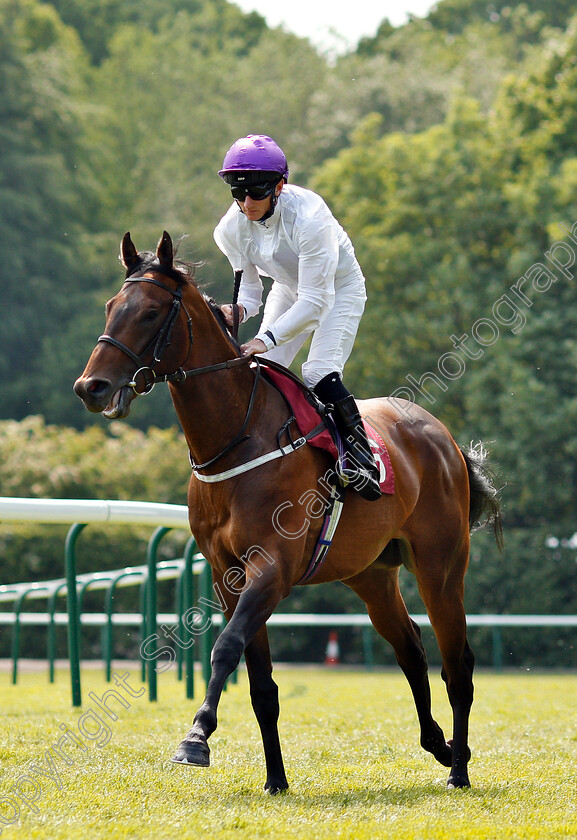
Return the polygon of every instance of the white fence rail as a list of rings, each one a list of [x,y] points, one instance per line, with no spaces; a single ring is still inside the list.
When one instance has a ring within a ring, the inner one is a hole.
[[[49,524],[100,523],[161,526],[173,528],[180,527],[188,529],[188,511],[187,506],[156,503],[110,500],[106,501],[92,500],[64,500],[15,498],[3,497],[0,500],[0,522],[32,522]]]
[[[29,522],[58,524],[89,523],[134,524],[188,529],[188,511],[186,506],[155,503],[111,500],[52,500],[0,497],[0,522]],[[468,626],[511,627],[558,627],[577,626],[577,615],[527,615],[480,614],[467,616]],[[370,626],[370,620],[366,614],[351,615],[335,614],[274,614],[269,621],[269,625],[296,626]],[[13,600],[14,590],[23,587],[30,588],[30,583],[0,586],[0,601]],[[31,590],[26,598],[30,599],[47,597],[40,583],[36,591]],[[428,616],[417,614],[412,617],[422,626],[430,626]],[[33,623],[33,616],[39,618],[39,613],[21,614],[23,623]],[[159,563],[159,579],[176,576],[176,572],[169,571],[163,572]],[[0,617],[0,623],[8,623],[9,612]],[[134,583],[128,578],[119,585],[126,586]],[[167,620],[176,618],[170,614],[162,617]],[[67,621],[64,616],[59,622]],[[99,585],[95,582],[93,589]]]
[[[0,523],[76,524],[107,523],[117,525],[141,525],[169,529],[176,528],[189,529],[187,506],[115,500],[54,500],[15,498],[0,498]],[[20,583],[0,586],[0,602],[20,602],[17,609],[0,613],[0,625],[69,625],[69,614],[54,611],[25,612],[21,610],[22,600],[45,599],[52,593],[67,594],[68,584],[82,585],[90,578],[92,588],[106,588],[110,583],[110,573],[92,573],[88,575],[77,575],[70,578],[33,583]],[[500,657],[500,629],[508,627],[577,627],[577,615],[518,615],[483,614],[466,616],[469,627],[491,627],[494,633],[494,656],[496,668]],[[313,627],[353,627],[368,628],[372,625],[367,614],[284,614],[274,614],[268,621],[268,626]],[[131,569],[131,575],[118,581],[118,586],[137,585],[154,568],[154,580],[175,578],[181,575],[183,560],[159,562]],[[110,625],[139,626],[143,620],[140,613],[121,613],[113,614],[84,612],[72,618],[82,625],[103,626]],[[156,615],[158,624],[169,624],[180,620],[176,612]],[[429,617],[423,614],[414,614],[413,619],[422,627],[430,626]],[[212,616],[212,624],[222,625],[223,616],[217,613]],[[79,674],[74,677],[79,684]],[[203,558],[197,554],[194,560]]]

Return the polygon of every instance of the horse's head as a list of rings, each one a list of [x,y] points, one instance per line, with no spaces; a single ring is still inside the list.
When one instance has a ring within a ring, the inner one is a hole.
[[[185,363],[192,349],[192,334],[191,319],[182,302],[183,286],[191,284],[189,276],[173,266],[173,245],[170,236],[164,232],[157,246],[156,254],[147,252],[141,254],[136,250],[129,233],[125,234],[121,246],[121,258],[126,270],[126,279],[121,289],[106,305],[106,322],[105,329],[90,357],[84,372],[74,384],[74,390],[91,412],[100,413],[110,419],[119,419],[128,416],[133,397],[150,391],[158,377],[176,372]]]

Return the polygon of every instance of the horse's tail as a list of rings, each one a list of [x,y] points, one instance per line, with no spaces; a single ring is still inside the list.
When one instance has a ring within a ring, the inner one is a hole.
[[[479,442],[473,446],[472,442],[467,449],[460,447],[467,468],[470,490],[470,499],[469,520],[471,531],[486,524],[492,527],[498,547],[502,550],[503,544],[503,536],[499,492],[496,486],[496,477],[495,473],[488,463],[488,453],[483,444]]]

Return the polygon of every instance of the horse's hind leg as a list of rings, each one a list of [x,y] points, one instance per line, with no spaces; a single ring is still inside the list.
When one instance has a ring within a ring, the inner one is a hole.
[[[399,553],[396,545],[391,542],[381,557],[362,573],[346,582],[365,602],[372,622],[377,632],[391,644],[398,663],[407,679],[413,695],[420,726],[420,742],[423,748],[432,754],[443,766],[451,766],[452,753],[440,727],[432,717],[427,657],[423,646],[419,627],[409,616],[399,589],[398,578]]]
[[[467,641],[466,620],[463,604],[463,574],[456,571],[441,583],[437,584],[427,581],[419,580],[419,590],[427,609],[437,640],[442,658],[442,677],[446,684],[448,696],[453,712],[453,729],[451,773],[447,782],[450,787],[469,787],[469,780],[467,766],[470,756],[470,750],[468,746],[468,728],[470,711],[473,700],[473,681],[474,655]]]

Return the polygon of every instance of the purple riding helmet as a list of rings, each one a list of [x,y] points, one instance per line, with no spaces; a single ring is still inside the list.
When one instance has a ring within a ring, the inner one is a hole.
[[[249,135],[236,141],[230,148],[225,156],[222,168],[218,174],[231,186],[248,186],[273,180],[277,177],[282,177],[286,183],[288,179],[289,171],[286,156],[276,142],[266,135]]]

